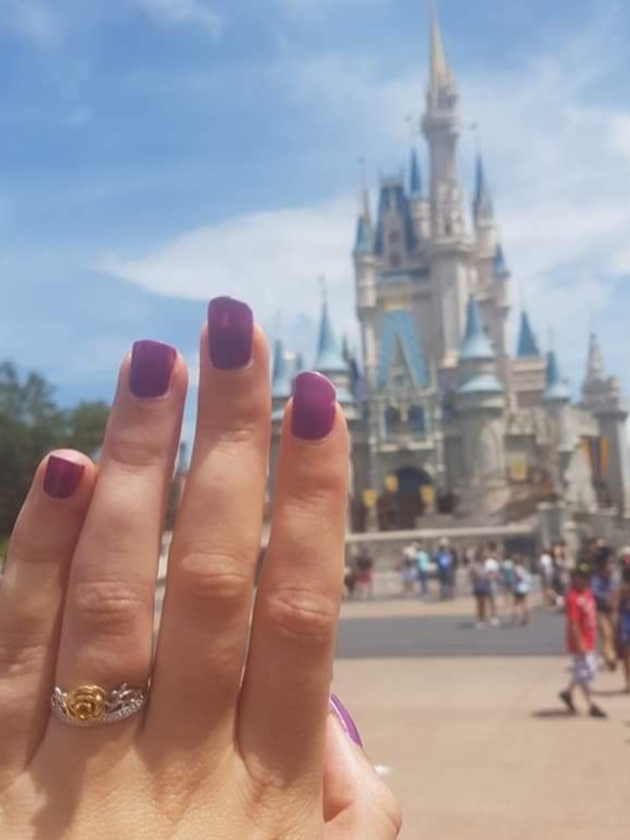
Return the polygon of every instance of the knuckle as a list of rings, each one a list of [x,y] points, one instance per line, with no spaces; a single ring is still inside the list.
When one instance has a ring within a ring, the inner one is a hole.
[[[267,597],[264,609],[266,620],[282,634],[298,641],[313,642],[328,645],[334,640],[339,608],[337,599],[325,595],[302,589],[284,589]]]
[[[44,639],[24,637],[19,633],[11,633],[3,632],[0,641],[0,679],[15,679],[39,669],[46,644]]]
[[[232,609],[239,610],[252,598],[251,563],[242,562],[234,555],[212,551],[195,551],[185,551],[176,561],[173,582],[179,596],[185,598],[190,605],[195,605],[207,612],[208,605],[212,604],[215,608],[219,607],[228,612]]]
[[[129,634],[151,614],[153,594],[146,586],[119,581],[94,580],[76,582],[70,595],[70,602],[74,620],[78,622],[81,631],[93,636],[108,635],[123,636]]]
[[[129,470],[134,471],[160,465],[164,462],[167,452],[166,441],[160,436],[148,434],[125,434],[122,430],[110,433],[106,441],[105,448],[107,459],[112,461],[122,470]]]

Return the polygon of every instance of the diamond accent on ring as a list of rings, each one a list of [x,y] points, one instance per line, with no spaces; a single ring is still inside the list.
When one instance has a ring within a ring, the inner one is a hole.
[[[146,704],[149,691],[130,687],[126,682],[108,692],[99,686],[93,685],[84,685],[66,693],[59,686],[55,687],[51,699],[51,709],[55,717],[70,725],[82,727],[109,725],[123,720],[139,712]]]

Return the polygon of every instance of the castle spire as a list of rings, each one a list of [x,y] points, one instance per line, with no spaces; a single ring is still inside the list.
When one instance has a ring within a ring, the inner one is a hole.
[[[432,101],[436,104],[444,91],[448,91],[454,87],[454,80],[445,55],[439,21],[435,4],[431,10],[430,33],[430,57],[429,80],[429,94]]]
[[[475,195],[473,209],[475,221],[482,217],[487,219],[491,219],[493,215],[493,208],[491,195],[486,181],[484,167],[482,157],[480,151],[477,154],[476,166]]]
[[[412,198],[422,198],[422,184],[419,161],[416,148],[413,147],[411,152],[410,175],[410,194]]]
[[[466,314],[466,327],[459,354],[461,360],[493,360],[495,356],[492,346],[483,326],[481,316],[477,302],[472,294],[468,300]]]
[[[320,322],[318,346],[315,367],[317,371],[328,374],[330,373],[343,372],[347,371],[347,364],[343,357],[342,350],[333,329],[329,309],[327,292],[324,285],[323,292],[322,309]]]
[[[543,397],[544,402],[549,403],[565,403],[570,401],[570,395],[569,390],[565,382],[561,378],[556,354],[554,350],[550,350],[547,354],[546,375],[546,385]]]
[[[528,358],[540,358],[540,350],[535,336],[531,326],[527,312],[523,309],[521,316],[519,334],[517,348],[517,358],[521,359]]]
[[[589,384],[595,382],[604,380],[604,369],[603,358],[600,345],[597,337],[594,331],[590,333],[585,383]]]

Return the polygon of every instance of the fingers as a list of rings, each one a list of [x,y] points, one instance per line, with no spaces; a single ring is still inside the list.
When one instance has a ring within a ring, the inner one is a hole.
[[[357,730],[352,721],[348,730],[348,712],[337,704],[334,715],[330,715],[327,724],[324,787],[324,818],[326,822],[325,840],[354,840],[359,837],[365,840],[394,840],[398,837],[402,824],[402,816],[399,803],[390,789],[375,772],[361,747],[357,745],[351,733]]]
[[[255,603],[251,640],[240,706],[239,735],[243,757],[254,778],[297,781],[301,777],[317,787],[323,763],[324,735],[338,612],[341,597],[349,456],[347,431],[342,413],[336,406],[334,389],[330,382],[319,374],[307,373],[297,376],[293,401],[285,416],[277,469],[271,537]]]
[[[84,685],[98,685],[109,691],[126,681],[130,686],[144,687],[148,677],[151,657],[154,591],[165,504],[172,476],[181,423],[187,378],[185,365],[174,349],[167,345],[151,341],[136,342],[121,368],[115,400],[106,431],[97,480],[90,507],[73,559],[68,585],[57,669],[56,683],[65,691]]]
[[[26,767],[40,740],[48,717],[48,704],[53,685],[62,606],[70,561],[89,505],[96,474],[94,466],[86,456],[73,451],[59,450],[47,457],[40,465],[13,531],[0,590],[0,735],[1,752],[0,780],[6,772],[17,773]]]
[[[211,758],[220,752],[220,745],[208,746],[207,738],[218,738],[231,747],[236,703],[244,661],[256,561],[259,553],[270,429],[270,383],[267,344],[261,331],[254,326],[251,311],[245,304],[224,297],[210,303],[208,329],[201,334],[198,418],[192,459],[171,549],[166,590],[150,705],[144,733],[149,741],[158,730],[161,747],[168,753],[170,744],[187,742]]]

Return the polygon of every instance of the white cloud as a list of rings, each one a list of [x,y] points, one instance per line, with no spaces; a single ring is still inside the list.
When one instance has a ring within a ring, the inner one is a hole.
[[[53,46],[59,43],[63,35],[63,26],[60,18],[54,13],[49,5],[41,0],[0,0],[0,28],[10,32],[44,47]]]
[[[222,17],[207,0],[128,0],[134,5],[146,11],[155,22],[162,25],[197,25],[207,30],[213,37],[217,37],[222,33],[223,21]]]
[[[157,252],[139,260],[127,260],[109,255],[101,258],[99,269],[163,294],[206,299],[218,294],[230,294],[244,299],[254,307],[260,320],[272,325],[278,313],[317,312],[321,293],[318,278],[325,274],[332,303],[340,311],[346,313],[344,327],[352,321],[352,285],[350,281],[349,251],[351,247],[356,203],[352,197],[340,197],[317,206],[249,214],[211,227],[199,229],[183,234]]]
[[[552,54],[532,59],[526,66],[501,72],[469,72],[456,68],[461,87],[464,123],[478,122],[508,260],[544,340],[547,325],[554,325],[557,343],[574,379],[579,375],[590,322],[608,314],[621,287],[612,275],[630,272],[630,200],[630,111],[600,104],[593,93],[606,88],[624,54],[610,33],[609,19],[557,47]],[[316,311],[318,295],[315,279],[320,272],[329,275],[338,320],[346,327],[353,319],[353,294],[350,255],[356,204],[351,196],[340,196],[315,206],[251,214],[205,229],[185,233],[156,252],[137,260],[110,257],[105,263],[109,271],[162,293],[205,297],[228,290],[251,301],[266,318],[279,308],[290,314]],[[369,60],[334,54],[280,66],[277,77],[285,79],[293,100],[309,110],[337,143],[316,151],[319,167],[325,154],[338,155],[340,145],[350,160],[365,152],[372,161],[402,159],[408,135],[403,119],[422,103],[423,83],[418,74],[380,80]],[[472,134],[465,131],[462,138],[462,172],[468,176],[472,169]]]

